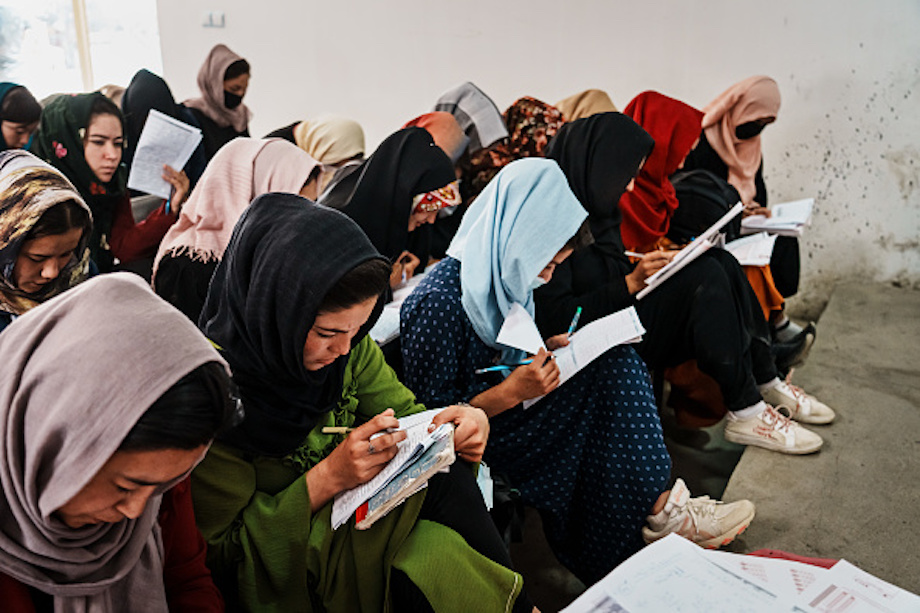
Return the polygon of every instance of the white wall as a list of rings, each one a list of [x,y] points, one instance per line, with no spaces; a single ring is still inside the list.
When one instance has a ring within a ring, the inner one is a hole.
[[[311,2],[301,0],[158,0],[164,73],[178,97],[196,95],[195,76],[210,46],[221,41],[248,59],[254,68],[247,104],[255,111],[252,129],[254,136],[320,112],[338,112],[363,123],[371,147],[410,118],[429,110],[440,93],[464,80],[473,80],[503,108],[524,94],[551,102],[591,86],[605,89],[621,109],[638,92],[653,88],[700,107],[732,83],[753,74],[767,74],[778,80],[784,99],[778,122],[764,132],[766,178],[772,202],[814,195],[817,199],[815,221],[803,243],[803,288],[791,308],[809,316],[819,312],[837,279],[882,280],[920,287],[920,19],[918,0],[775,0],[766,3],[743,0],[612,2],[576,0],[356,1]],[[202,28],[201,15],[208,10],[225,11],[225,29]]]

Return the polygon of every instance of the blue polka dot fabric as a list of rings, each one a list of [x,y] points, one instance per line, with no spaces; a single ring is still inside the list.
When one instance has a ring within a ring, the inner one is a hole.
[[[527,410],[520,405],[493,417],[485,460],[493,469],[507,475],[527,504],[540,512],[548,543],[560,561],[589,586],[598,580],[642,546],[640,529],[654,502],[667,485],[671,464],[664,442],[647,369],[632,347],[622,346],[613,348]],[[426,406],[442,406],[468,400],[502,381],[501,373],[474,374],[474,370],[496,363],[499,353],[477,337],[461,306],[460,262],[446,257],[431,271],[401,307],[401,335],[406,384]]]

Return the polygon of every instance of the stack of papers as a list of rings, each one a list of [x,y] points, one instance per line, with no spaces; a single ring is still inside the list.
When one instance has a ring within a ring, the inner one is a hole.
[[[156,110],[150,110],[137,144],[128,179],[128,188],[166,199],[170,198],[172,185],[162,178],[164,164],[178,171],[184,167],[202,139],[202,130],[179,121]]]
[[[810,224],[814,203],[814,198],[810,198],[774,205],[770,207],[771,216],[755,215],[742,219],[742,233],[754,233],[764,231],[774,234],[785,236],[801,236],[804,228]]]
[[[725,245],[725,249],[735,257],[742,266],[769,266],[776,240],[777,235],[772,235],[766,232],[759,233],[735,240]]]
[[[788,612],[823,613],[892,613],[904,611],[920,611],[920,597],[881,580],[842,560],[829,569],[787,560],[757,557],[703,549],[678,536],[672,534],[637,553],[589,589],[566,609],[563,613],[636,613],[681,612],[733,613],[740,611],[762,613]]]

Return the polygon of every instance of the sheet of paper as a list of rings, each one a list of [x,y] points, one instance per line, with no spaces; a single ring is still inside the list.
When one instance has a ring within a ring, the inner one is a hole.
[[[541,348],[545,348],[541,335],[532,317],[521,304],[514,303],[509,311],[496,339],[498,343],[524,351],[529,354],[536,354]]]
[[[614,346],[640,340],[645,331],[634,307],[630,307],[592,322],[574,333],[569,339],[569,345],[553,352],[560,371],[560,385],[562,385],[579,371]],[[525,408],[529,408],[543,396],[523,402]]]
[[[672,534],[638,552],[589,589],[563,611],[569,613],[607,612],[612,613],[642,613],[666,611],[670,613],[734,613],[741,611],[752,613],[774,613],[794,610],[771,593],[730,573],[704,556],[702,549],[679,536]]]
[[[380,316],[375,324],[369,332],[372,339],[380,345],[388,343],[398,337],[400,333],[400,321],[399,306],[392,306],[389,303],[382,311]]]
[[[800,597],[799,607],[806,612],[835,613],[901,613],[909,611],[920,611],[920,597],[880,579],[858,568],[845,560],[841,560],[804,590]]]
[[[721,567],[771,592],[786,602],[794,604],[805,589],[829,571],[824,568],[790,560],[742,555],[716,550],[704,550],[704,554]]]
[[[179,121],[155,110],[150,110],[137,145],[128,180],[128,188],[165,198],[169,198],[172,186],[162,178],[164,163],[177,170],[182,169],[202,139],[201,131],[197,128]]]
[[[742,266],[764,266],[769,265],[777,236],[765,232],[752,235],[738,239],[726,244],[725,249],[737,259]]]
[[[345,523],[353,515],[357,508],[374,494],[395,474],[402,468],[406,461],[416,453],[420,444],[428,437],[427,427],[431,422],[432,418],[440,412],[443,408],[426,411],[399,419],[399,429],[406,432],[407,438],[399,443],[397,455],[388,463],[386,467],[371,480],[355,488],[339,493],[334,499],[331,519],[333,530]]]
[[[800,236],[804,227],[810,224],[814,202],[813,198],[799,200],[777,204],[770,207],[771,216],[753,215],[742,220],[742,229],[744,233],[767,231],[774,234]]]

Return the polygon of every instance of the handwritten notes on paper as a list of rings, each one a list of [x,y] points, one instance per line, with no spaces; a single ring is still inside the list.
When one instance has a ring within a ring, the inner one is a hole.
[[[203,138],[201,132],[198,128],[184,123],[155,110],[150,110],[142,132],[138,141],[128,180],[128,188],[164,198],[169,198],[171,193],[171,184],[162,178],[164,164],[181,171]]]

